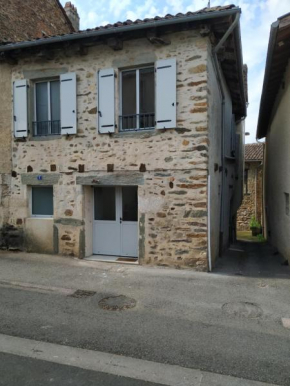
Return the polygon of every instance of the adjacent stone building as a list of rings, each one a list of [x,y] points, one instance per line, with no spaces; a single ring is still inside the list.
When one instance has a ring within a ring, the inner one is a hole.
[[[7,248],[18,247],[32,252],[55,253],[82,258],[96,255],[103,259],[137,259],[139,263],[192,268],[205,271],[210,269],[220,251],[227,246],[235,228],[235,216],[242,199],[242,181],[244,129],[243,121],[246,115],[246,103],[239,19],[241,9],[232,6],[203,9],[198,12],[119,23],[77,33],[0,46],[0,50],[3,60],[0,66],[9,69],[11,76],[2,81],[7,91],[13,89],[13,96],[0,95],[2,134],[10,138],[9,149],[12,160],[8,218],[2,228],[13,226],[18,230],[18,238],[6,235]],[[4,60],[9,55],[10,63]]]
[[[37,38],[41,38],[58,34],[66,34],[74,32],[76,30],[73,25],[77,19],[77,9],[69,2],[66,3],[66,12],[63,8],[58,0],[48,0],[44,1],[34,0],[27,0],[23,1],[15,0],[0,1],[0,44],[7,44],[13,42],[24,41]],[[16,62],[10,55],[2,52],[0,59],[2,62],[0,68],[0,83],[1,97],[6,99],[6,103],[0,106],[0,202],[0,227],[2,231],[0,235],[0,247],[13,244],[12,240],[19,239],[20,235],[16,226],[15,228],[9,221],[10,190],[11,184],[11,172],[12,168],[11,157],[11,133],[7,132],[7,128],[12,124],[8,114],[12,114],[12,105],[8,103],[9,97],[11,93],[11,82],[6,81],[11,78],[12,65]]]
[[[290,244],[289,240],[290,230],[290,132],[289,128],[290,126],[289,102],[290,98],[290,65],[289,61],[290,55],[290,14],[286,14],[273,23],[271,29],[267,57],[264,81],[263,85],[257,131],[257,139],[265,138],[264,187],[265,205],[264,209],[265,215],[265,235],[270,243],[278,249],[290,263]]]
[[[237,231],[250,231],[250,222],[253,217],[263,226],[263,154],[264,144],[262,143],[245,144],[245,156],[244,179],[244,194],[242,203],[238,211],[237,220]]]

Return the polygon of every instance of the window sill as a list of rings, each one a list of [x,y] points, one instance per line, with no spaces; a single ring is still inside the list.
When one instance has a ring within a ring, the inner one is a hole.
[[[36,219],[49,220],[53,220],[53,216],[37,215],[32,215],[28,218],[31,219]]]
[[[60,135],[52,135],[50,136],[41,136],[29,137],[29,141],[48,141],[52,140],[61,139],[62,136]]]
[[[141,130],[122,131],[116,132],[111,134],[112,137],[117,138],[127,137],[148,138],[155,136],[160,134],[161,130],[155,130],[155,128],[151,128],[153,129]]]

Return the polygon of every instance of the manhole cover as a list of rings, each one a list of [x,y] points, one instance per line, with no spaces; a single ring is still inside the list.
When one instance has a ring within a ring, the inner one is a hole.
[[[223,311],[230,315],[238,317],[243,317],[252,319],[261,317],[263,313],[262,309],[256,304],[255,303],[245,302],[233,302],[229,303],[225,303],[222,307]]]
[[[99,305],[102,309],[116,311],[121,310],[128,309],[132,308],[136,306],[136,300],[132,298],[127,297],[123,295],[119,295],[121,296],[114,296],[105,298],[99,301]]]
[[[94,295],[97,293],[94,291],[78,290],[77,290],[71,295],[69,296],[76,298],[80,298],[89,297]]]

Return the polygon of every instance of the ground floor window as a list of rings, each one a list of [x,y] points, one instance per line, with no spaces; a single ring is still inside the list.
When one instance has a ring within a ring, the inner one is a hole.
[[[32,187],[31,196],[31,208],[32,216],[43,217],[49,217],[53,216],[53,187],[51,186],[34,186]]]

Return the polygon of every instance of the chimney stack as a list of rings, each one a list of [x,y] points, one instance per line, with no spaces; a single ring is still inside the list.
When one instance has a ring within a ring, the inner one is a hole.
[[[80,19],[78,14],[77,9],[69,0],[68,2],[66,2],[64,9],[74,28],[77,33],[79,31],[80,23]]]

